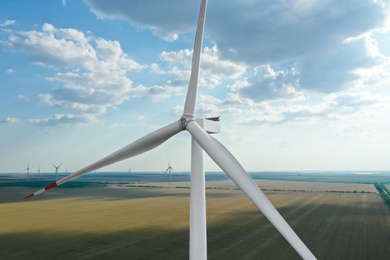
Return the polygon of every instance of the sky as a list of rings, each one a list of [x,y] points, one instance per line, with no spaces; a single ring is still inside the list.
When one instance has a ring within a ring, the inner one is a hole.
[[[209,0],[202,56],[196,112],[197,117],[221,116],[221,133],[214,136],[224,144],[248,171],[361,171],[390,170],[390,3],[384,0],[339,1],[335,0],[257,0]],[[160,0],[75,0],[39,1],[3,0],[0,6],[0,172],[23,172],[29,163],[30,172],[54,172],[53,164],[62,164],[59,170],[73,172],[157,129],[178,120],[182,113],[189,78],[193,44],[200,1]],[[105,171],[165,171],[169,162],[176,171],[190,171],[190,134],[182,132],[152,151],[101,169]],[[220,171],[218,167],[206,155],[206,171]]]

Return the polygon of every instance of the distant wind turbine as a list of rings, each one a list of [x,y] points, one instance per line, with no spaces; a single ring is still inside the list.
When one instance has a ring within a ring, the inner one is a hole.
[[[164,173],[163,176],[168,172],[169,174],[169,189],[171,186],[171,173],[172,169],[174,172],[174,170],[171,166],[169,161],[169,157],[168,160],[168,167]]]
[[[303,259],[315,259],[315,257],[280,214],[240,164],[224,145],[212,137],[209,133],[220,133],[220,124],[218,118],[204,119],[195,118],[195,110],[203,35],[207,0],[202,0],[196,33],[189,84],[182,117],[178,120],[143,137],[115,152],[85,167],[74,173],[59,180],[25,197],[25,199],[32,197],[87,173],[122,160],[144,153],[155,148],[182,131],[188,131],[192,137],[191,160],[190,216],[190,259],[207,259],[206,217],[205,190],[204,150],[214,161],[236,184],[285,238]]]
[[[55,169],[55,175],[56,173],[55,178],[56,182],[57,180],[58,171],[59,167],[63,164],[61,162],[61,164],[57,166],[52,163],[51,163]]]
[[[30,172],[29,161],[26,170],[25,168],[26,174],[26,180],[29,181],[29,170]]]

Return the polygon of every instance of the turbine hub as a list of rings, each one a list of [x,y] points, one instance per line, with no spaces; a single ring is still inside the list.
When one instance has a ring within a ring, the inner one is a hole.
[[[178,122],[180,127],[182,130],[186,130],[186,126],[189,121],[193,121],[195,120],[194,116],[189,116],[183,115]]]

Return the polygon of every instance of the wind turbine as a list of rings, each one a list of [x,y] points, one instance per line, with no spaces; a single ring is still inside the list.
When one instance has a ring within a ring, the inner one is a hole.
[[[164,173],[163,176],[168,172],[169,174],[169,189],[171,186],[171,173],[172,169],[174,172],[174,170],[171,166],[169,161],[169,157],[168,160],[168,167]]]
[[[39,166],[37,171],[38,177],[39,179],[40,175],[40,166]]]
[[[131,166],[128,170],[128,174],[129,182],[130,184],[131,178],[131,171],[132,167]]]
[[[56,182],[57,180],[58,171],[59,167],[63,164],[61,162],[61,164],[57,166],[52,163],[51,163],[55,169],[55,175],[56,173],[55,178]]]
[[[29,172],[30,168],[29,165],[29,161],[27,167],[25,170],[27,175],[26,176],[26,180],[29,181]]]
[[[78,171],[55,182],[25,197],[26,199],[44,192],[87,173],[122,160],[144,153],[160,145],[181,131],[188,131],[192,136],[191,159],[190,215],[190,259],[207,259],[207,254],[205,187],[204,158],[204,150],[214,161],[236,184],[285,238],[303,259],[316,259],[315,257],[280,214],[240,164],[222,143],[212,137],[209,133],[218,133],[220,129],[219,121],[195,118],[195,108],[198,84],[201,52],[203,37],[207,0],[202,0],[197,27],[192,60],[191,74],[182,117],[177,121],[150,133],[117,151],[83,168]]]

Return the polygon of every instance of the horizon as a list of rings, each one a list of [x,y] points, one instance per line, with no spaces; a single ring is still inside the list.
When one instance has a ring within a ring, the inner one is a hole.
[[[390,13],[388,1],[363,1],[357,6],[353,1],[301,2],[242,2],[236,0],[223,3],[208,1],[196,116],[200,117],[221,116],[221,133],[214,137],[223,142],[248,172],[321,171],[325,172],[350,171],[369,172],[390,170],[390,69]],[[0,172],[23,173],[28,164],[31,172],[51,172],[53,168],[50,162],[64,164],[70,172],[76,171],[168,123],[178,120],[182,112],[187,85],[199,5],[199,1],[182,2],[173,0],[168,2],[148,1],[138,3],[104,0],[63,0],[39,2],[16,1],[0,1],[0,86],[2,93],[0,97]],[[164,168],[170,160],[178,171],[190,171],[190,140],[187,133],[178,135],[152,151],[101,169],[106,172],[132,168],[141,172],[157,172]],[[218,167],[205,155],[206,172],[219,171]]]
[[[343,170],[321,171],[296,171],[292,170],[288,171],[282,171],[272,170],[270,171],[247,171],[248,174],[301,174],[325,174],[323,175],[332,174],[336,175],[339,174],[355,174],[362,175],[385,174],[390,174],[390,170],[374,170],[370,171],[362,170]],[[165,170],[155,171],[132,171],[130,172],[125,170],[121,171],[98,171],[89,172],[77,178],[82,177],[86,175],[101,174],[108,174],[106,175],[115,174],[131,175],[142,174],[164,174]],[[30,177],[42,174],[45,175],[55,175],[55,172],[33,172],[29,171]],[[9,174],[10,175],[26,175],[26,172],[0,172],[0,176]],[[72,171],[59,171],[57,176],[66,176],[75,173]],[[207,171],[206,169],[205,174],[222,174],[226,175],[226,173],[222,171]],[[182,174],[190,174],[190,171],[172,171],[172,175],[175,174],[179,175]]]

